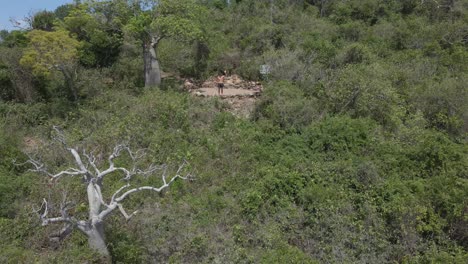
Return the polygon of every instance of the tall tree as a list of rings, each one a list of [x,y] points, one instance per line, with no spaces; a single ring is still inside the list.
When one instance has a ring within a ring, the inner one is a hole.
[[[130,16],[130,12],[125,2],[121,1],[105,1],[103,2],[87,2],[77,6],[69,12],[69,13],[63,20],[63,27],[70,31],[77,39],[83,43],[80,49],[80,63],[85,66],[92,67],[107,67],[113,64],[118,57],[123,40],[123,33],[122,26],[127,23]]]
[[[163,0],[159,1],[139,1],[133,2],[135,13],[127,26],[127,30],[142,42],[144,60],[145,82],[146,87],[161,85],[161,70],[157,52],[158,46],[161,40],[165,38],[174,38],[181,41],[199,40],[203,38],[203,27],[201,21],[204,16],[205,18],[206,11],[203,7],[193,0]]]
[[[41,11],[34,14],[31,20],[31,28],[34,29],[46,31],[52,31],[54,26],[54,22],[56,18],[54,12],[51,12],[43,10],[45,11]]]

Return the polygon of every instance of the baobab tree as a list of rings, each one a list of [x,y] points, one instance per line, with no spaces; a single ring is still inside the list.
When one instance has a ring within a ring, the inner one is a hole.
[[[128,32],[142,42],[145,79],[145,87],[157,86],[161,84],[161,70],[157,52],[160,41],[166,38],[172,38],[181,41],[203,41],[205,33],[202,21],[207,17],[207,11],[204,7],[193,0],[142,0],[132,2],[132,6],[135,15],[130,20],[126,28]]]
[[[179,178],[184,180],[190,178],[190,174],[182,175],[187,166],[186,160],[180,165],[174,175],[168,177],[168,165],[150,165],[144,169],[137,168],[137,162],[143,158],[145,151],[141,150],[134,152],[127,146],[123,144],[115,146],[112,153],[104,160],[101,155],[96,156],[92,153],[88,153],[68,146],[58,128],[54,127],[58,134],[57,140],[62,143],[66,150],[71,155],[75,165],[69,168],[52,174],[43,163],[31,157],[23,164],[32,164],[32,171],[46,175],[53,184],[64,177],[75,177],[83,182],[83,192],[87,193],[88,211],[88,219],[78,219],[70,212],[74,204],[65,200],[58,206],[52,207],[47,199],[43,199],[41,207],[35,210],[39,215],[43,226],[60,223],[64,225],[57,237],[63,239],[75,229],[79,230],[87,236],[90,248],[95,250],[105,258],[110,258],[104,234],[104,224],[107,217],[117,210],[127,221],[138,212],[128,213],[122,204],[128,197],[135,193],[144,191],[161,192],[166,189]],[[104,188],[104,179],[111,174],[118,174],[122,175],[123,185],[117,189],[106,199],[103,194]],[[151,186],[131,186],[132,179],[139,176],[147,177],[160,173],[162,182],[159,187]],[[131,168],[120,167],[115,164],[115,159],[124,154],[128,155],[133,164]]]

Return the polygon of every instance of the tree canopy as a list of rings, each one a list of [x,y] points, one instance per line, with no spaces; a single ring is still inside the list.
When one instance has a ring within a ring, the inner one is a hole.
[[[70,37],[68,32],[64,30],[60,30],[52,32],[47,32],[39,30],[33,30],[28,33],[29,43],[29,47],[25,49],[24,54],[21,60],[21,64],[32,67],[33,73],[37,75],[49,76],[53,71],[60,71],[77,62],[78,56],[78,49],[80,46],[80,42]]]

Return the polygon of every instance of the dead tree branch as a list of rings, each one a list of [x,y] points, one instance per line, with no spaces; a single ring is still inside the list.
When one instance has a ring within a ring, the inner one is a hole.
[[[69,234],[71,229],[76,228],[87,235],[91,246],[103,254],[109,254],[104,242],[103,225],[104,221],[116,208],[128,222],[138,211],[128,214],[122,203],[132,194],[143,191],[161,192],[166,189],[178,179],[186,180],[192,177],[190,173],[182,174],[187,170],[188,162],[184,161],[178,168],[174,176],[168,177],[168,166],[151,164],[144,169],[138,168],[137,164],[145,155],[145,150],[132,151],[126,144],[119,144],[115,146],[111,154],[105,159],[100,159],[101,155],[95,156],[93,151],[88,153],[84,150],[80,153],[77,148],[70,147],[66,141],[63,132],[57,127],[53,127],[55,132],[54,139],[62,144],[73,158],[74,166],[56,173],[50,173],[45,164],[30,156],[26,162],[16,165],[32,165],[31,171],[43,174],[52,180],[58,180],[62,177],[68,177],[81,176],[85,184],[82,192],[87,192],[89,215],[88,219],[78,220],[69,211],[74,207],[72,203],[67,202],[67,194],[64,193],[59,208],[53,208],[44,197],[40,208],[33,210],[38,214],[43,226],[63,222],[65,226],[57,237],[63,238],[63,234]],[[121,180],[125,182],[123,186],[113,192],[109,200],[104,197],[104,178],[110,174],[121,175]],[[132,179],[139,176],[146,178],[158,173],[161,172],[161,186],[138,186],[131,188]],[[132,161],[131,169],[116,165],[116,160],[124,154]]]

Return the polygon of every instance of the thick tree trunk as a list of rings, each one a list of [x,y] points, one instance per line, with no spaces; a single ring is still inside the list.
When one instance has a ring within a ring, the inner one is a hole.
[[[161,83],[161,73],[160,66],[158,61],[156,52],[157,42],[153,41],[150,43],[148,43],[144,45],[144,60],[145,82],[145,87],[159,86]]]
[[[88,239],[88,241],[90,248],[96,251],[101,255],[106,258],[110,258],[110,256],[105,240],[104,231],[104,227],[103,222],[99,222],[91,225],[90,228],[87,233]]]
[[[111,259],[105,240],[104,231],[104,225],[103,221],[99,217],[101,202],[95,183],[92,181],[88,183],[87,190],[89,206],[89,221],[85,229],[85,232],[88,237],[88,241],[90,248],[95,250],[104,257]]]

